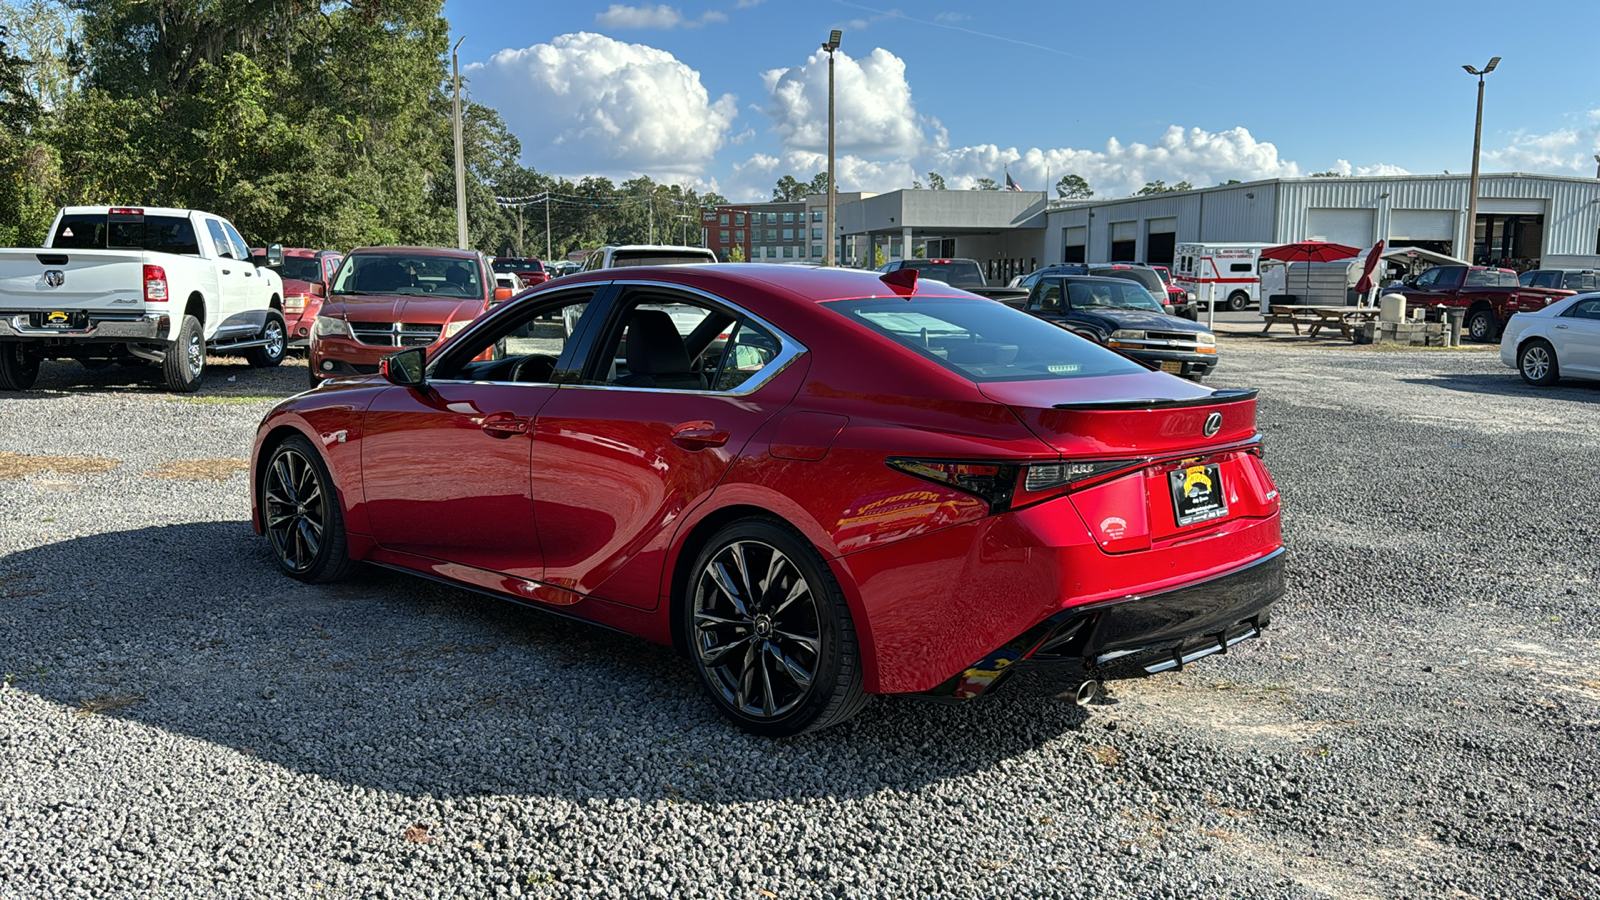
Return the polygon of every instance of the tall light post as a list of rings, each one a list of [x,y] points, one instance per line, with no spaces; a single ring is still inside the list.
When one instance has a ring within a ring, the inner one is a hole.
[[[1600,180],[1600,154],[1595,154],[1594,159],[1597,164],[1596,178]]]
[[[452,50],[452,64],[454,84],[453,114],[458,242],[458,249],[467,249],[468,241],[466,208],[463,139],[459,68],[457,51],[464,38],[457,41]]]
[[[839,48],[842,36],[841,30],[832,30],[828,41],[821,46],[828,53],[828,174],[825,233],[828,237],[828,245],[824,257],[824,266],[835,267],[837,242],[835,235],[836,198],[835,163],[835,117],[834,94],[834,52]]]
[[[1464,69],[1470,74],[1478,77],[1477,109],[1471,173],[1469,187],[1469,202],[1467,220],[1468,262],[1475,262],[1476,240],[1476,216],[1479,181],[1479,165],[1484,89],[1484,76],[1493,71],[1502,58],[1497,56],[1491,59],[1481,71],[1472,65],[1463,65]],[[1486,234],[1486,249],[1492,235]]]

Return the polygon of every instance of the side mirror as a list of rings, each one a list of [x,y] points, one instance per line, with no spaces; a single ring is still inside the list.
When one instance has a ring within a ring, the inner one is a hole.
[[[326,290],[323,284],[319,282],[310,282],[309,292],[314,295],[321,297],[326,297]]]
[[[1400,283],[1407,286],[1414,286],[1417,277],[1413,275],[1409,275],[1401,279]]]
[[[1175,307],[1169,303],[1167,304],[1163,304],[1163,309],[1166,315],[1175,315],[1176,311]]]
[[[281,266],[284,260],[283,248],[281,244],[274,243],[269,245],[266,250],[266,264],[268,267]]]
[[[504,287],[496,287],[493,297],[495,303],[503,302],[512,298],[514,292],[512,288]]]
[[[380,360],[380,372],[387,380],[396,385],[414,388],[425,387],[425,348],[410,348],[387,356]]]

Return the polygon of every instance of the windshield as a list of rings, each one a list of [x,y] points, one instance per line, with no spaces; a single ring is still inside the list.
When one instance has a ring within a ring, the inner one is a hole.
[[[1165,292],[1165,287],[1159,276],[1153,270],[1138,268],[1108,268],[1091,270],[1090,274],[1097,276],[1117,278],[1136,282],[1152,293],[1159,292]]]
[[[657,251],[644,251],[618,251],[613,254],[610,261],[610,267],[623,267],[661,265],[697,264],[715,262],[714,256],[707,250],[703,255],[691,252]]]
[[[381,294],[421,296],[431,295],[464,298],[480,297],[484,295],[479,266],[471,259],[458,257],[394,253],[358,253],[347,258],[339,271],[332,292],[336,294]]]
[[[1071,281],[1067,283],[1068,301],[1070,308],[1116,308],[1139,309],[1164,312],[1164,307],[1144,288],[1137,283],[1109,281]]]
[[[822,305],[885,336],[948,369],[978,383],[1008,381],[1043,380],[1135,373],[1145,370],[1134,362],[1042,319],[986,299],[914,297],[831,301]]]
[[[902,267],[916,269],[921,277],[938,280],[953,285],[984,285],[984,276],[976,263],[969,261],[939,261],[909,260],[903,263]]]

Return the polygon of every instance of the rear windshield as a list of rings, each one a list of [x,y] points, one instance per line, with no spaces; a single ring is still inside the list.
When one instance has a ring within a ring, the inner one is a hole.
[[[1561,283],[1563,289],[1587,292],[1600,290],[1600,274],[1590,273],[1564,273]]]
[[[1097,276],[1118,278],[1135,281],[1151,292],[1165,292],[1165,287],[1159,276],[1153,270],[1128,268],[1108,268],[1104,269],[1092,269],[1090,274]]]
[[[985,280],[976,262],[966,261],[939,262],[912,260],[905,262],[902,267],[916,269],[921,277],[938,280],[953,285],[982,285]]]
[[[1467,274],[1465,281],[1465,286],[1498,286],[1515,287],[1519,286],[1516,274],[1508,270],[1488,269],[1470,269]]]
[[[397,253],[358,253],[346,258],[338,273],[332,291],[336,294],[394,294],[467,298],[481,297],[485,294],[480,278],[480,270],[473,260],[454,257]]]
[[[543,271],[540,261],[533,259],[519,259],[505,258],[493,260],[492,267],[495,272],[500,273],[535,272]]]
[[[944,367],[978,383],[1072,378],[1137,373],[1145,370],[1132,361],[1046,321],[991,300],[979,298],[879,298],[828,302],[823,305],[901,344]]]
[[[650,251],[620,251],[614,253],[610,261],[610,267],[624,267],[658,265],[702,264],[715,261],[710,254],[692,254],[662,253]]]
[[[199,255],[199,248],[193,228],[188,217],[154,216],[112,218],[105,214],[78,214],[61,217],[51,243],[53,249],[135,249],[183,255]]]

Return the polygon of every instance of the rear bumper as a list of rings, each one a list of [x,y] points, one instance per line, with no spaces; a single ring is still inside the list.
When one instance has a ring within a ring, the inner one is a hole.
[[[38,312],[0,311],[0,340],[47,341],[77,344],[98,343],[145,343],[168,342],[171,329],[171,317],[166,314],[134,314],[107,316],[68,310],[70,324],[59,327],[33,324]]]
[[[1038,693],[1060,693],[1089,679],[1102,680],[1137,677],[1176,669],[1256,636],[1268,625],[1271,606],[1285,593],[1284,558],[1282,548],[1249,564],[1205,580],[1152,595],[1133,597],[1064,610],[1031,628],[939,686],[918,696],[951,701],[975,699],[1005,682]]]

